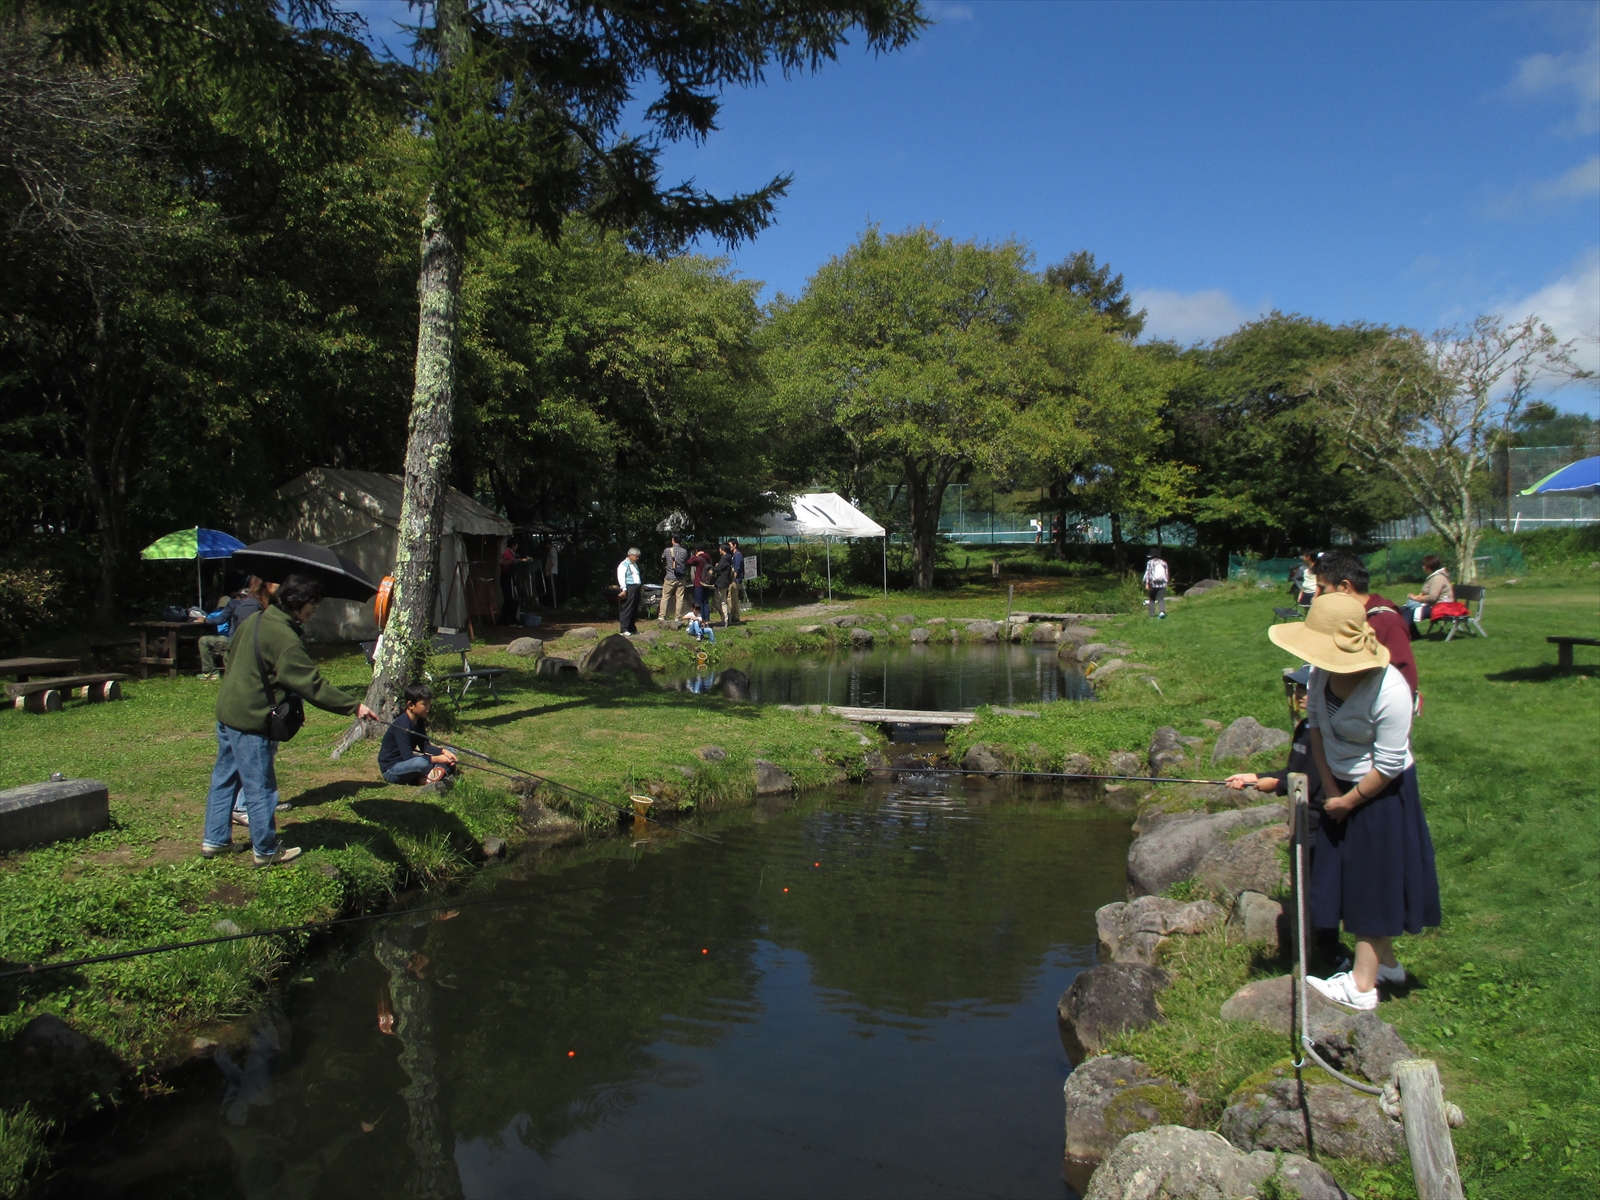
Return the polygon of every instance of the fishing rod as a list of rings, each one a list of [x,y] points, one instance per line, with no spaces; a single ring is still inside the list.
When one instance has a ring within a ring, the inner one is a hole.
[[[129,950],[48,963],[30,964],[0,972],[0,980],[36,975],[66,968],[124,960],[176,950],[305,931],[311,931],[349,924],[398,918],[424,913],[447,911],[486,905],[518,903],[526,900],[603,889],[604,883],[574,888],[535,892],[515,896],[456,901],[432,906],[391,910],[244,932],[182,942],[169,943]]]
[[[972,775],[1081,780],[1101,780],[1123,782],[1145,782],[1171,784],[1199,784],[1225,787],[1225,780],[1148,776],[1139,776],[1081,773],[971,770],[903,767],[885,767],[872,770],[931,775]]]
[[[487,762],[513,773],[509,775],[470,763],[462,764],[504,778],[516,779],[523,778],[530,779],[594,803],[611,808],[620,813],[639,817],[648,822],[717,845],[722,844],[720,839],[693,831],[676,824],[658,820],[634,807],[628,807],[582,791],[490,756],[479,751],[440,741],[441,748]],[[412,733],[416,731],[401,728],[397,722],[375,719],[372,723]]]

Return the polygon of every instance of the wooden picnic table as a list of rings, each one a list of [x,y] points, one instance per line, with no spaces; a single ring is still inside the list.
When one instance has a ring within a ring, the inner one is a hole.
[[[0,660],[0,676],[14,675],[19,682],[26,682],[31,676],[42,675],[56,675],[74,671],[80,667],[80,660],[73,658],[19,657]]]
[[[214,632],[216,627],[195,621],[140,621],[129,623],[139,631],[139,654],[137,660],[140,665],[141,678],[149,678],[150,666],[165,667],[170,678],[176,678],[180,635],[192,634],[197,638],[208,631]],[[151,654],[149,646],[153,639],[156,643],[158,654]]]

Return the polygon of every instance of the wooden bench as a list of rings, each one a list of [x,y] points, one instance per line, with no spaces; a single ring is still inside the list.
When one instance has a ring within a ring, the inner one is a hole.
[[[1569,670],[1574,668],[1574,652],[1573,647],[1577,645],[1592,646],[1600,646],[1600,638],[1584,637],[1548,636],[1546,642],[1558,645],[1558,669]]]
[[[118,700],[122,698],[121,682],[132,678],[126,673],[104,672],[7,684],[6,689],[15,707],[31,712],[40,713],[60,711],[63,700],[63,692],[76,691],[79,698],[92,702]]]

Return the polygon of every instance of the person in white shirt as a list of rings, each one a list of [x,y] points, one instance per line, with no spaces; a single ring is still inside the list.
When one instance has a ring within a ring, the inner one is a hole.
[[[1170,577],[1169,564],[1154,550],[1150,550],[1142,581],[1147,594],[1147,616],[1165,618],[1165,596]]]
[[[636,633],[636,621],[642,587],[642,579],[638,565],[641,553],[637,547],[630,547],[624,560],[619,563],[616,572],[617,583],[622,592],[619,608],[619,629],[624,636],[631,637]]]
[[[1367,621],[1363,602],[1346,593],[1328,593],[1315,597],[1304,622],[1272,626],[1267,633],[1274,643],[1311,664],[1307,701],[1312,756],[1326,795],[1323,820],[1316,831],[1308,896],[1312,924],[1319,928],[1343,928],[1357,940],[1353,968],[1326,978],[1308,977],[1306,982],[1334,1002],[1360,1011],[1377,1007],[1377,983],[1403,982],[1405,975],[1393,952],[1392,938],[1441,924],[1439,889],[1431,837],[1421,805],[1410,741],[1414,697],[1403,675],[1390,664],[1390,654]]]

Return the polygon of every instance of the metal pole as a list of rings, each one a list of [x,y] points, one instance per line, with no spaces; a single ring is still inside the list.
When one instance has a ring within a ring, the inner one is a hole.
[[[827,580],[828,600],[831,604],[831,539],[825,536],[825,549]]]

